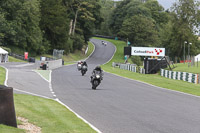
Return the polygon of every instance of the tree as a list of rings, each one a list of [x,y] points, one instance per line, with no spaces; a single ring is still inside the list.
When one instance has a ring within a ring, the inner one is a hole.
[[[70,7],[72,13],[71,18],[72,20],[73,18],[73,26],[71,27],[72,29],[72,35],[73,35],[76,29],[76,25],[78,25],[77,29],[78,27],[79,29],[77,30],[83,30],[84,34],[85,37],[87,34],[92,32],[94,28],[99,28],[98,26],[101,24],[102,20],[101,14],[100,12],[101,6],[99,4],[99,0],[93,1],[95,0],[74,0],[74,1]],[[85,41],[88,41],[88,38],[85,38]],[[91,30],[88,30],[89,28]],[[86,30],[88,31],[84,32]]]
[[[6,21],[3,13],[1,9],[0,10],[0,45],[4,44],[2,43],[4,39],[5,33],[4,33],[6,26]]]
[[[115,34],[119,32],[123,23],[125,17],[126,17],[128,8],[126,6],[132,1],[130,0],[125,0],[121,2],[120,3],[120,4],[116,6],[118,7],[116,7],[111,15],[111,19],[109,20],[111,20],[110,25],[110,27],[113,33]]]
[[[120,31],[119,35],[125,38],[128,38],[131,43],[134,46],[155,46],[159,45],[160,42],[159,41],[158,34],[156,30],[154,20],[150,18],[140,15],[138,16],[134,16],[125,20]]]
[[[151,14],[151,18],[152,18],[156,21],[157,25],[164,24],[166,24],[168,21],[167,12],[165,12],[163,7],[157,2],[159,1],[152,0],[148,0],[148,1],[144,3],[144,6],[149,9],[149,13]]]
[[[112,35],[109,25],[111,20],[110,21],[111,15],[111,14],[115,8],[114,9],[114,4],[115,4],[113,0],[100,0],[101,9],[101,13],[103,18],[103,23],[102,21],[101,26],[99,30],[97,28],[95,32],[95,33],[101,35],[113,36]]]
[[[30,1],[22,0],[19,1],[15,0],[2,0],[0,4],[1,6],[5,21],[2,21],[3,25],[3,29],[1,29],[4,33],[3,43],[7,45],[10,45],[19,47],[23,49],[24,50],[32,51],[36,51],[38,50],[41,43],[42,38],[41,33],[39,26],[40,17],[40,13],[39,6],[40,8],[39,2],[38,0],[34,0]]]
[[[69,23],[68,14],[66,14],[66,10],[62,0],[56,0],[58,1],[52,0],[42,0],[41,3],[41,10],[42,18],[40,23],[40,27],[43,32],[43,36],[44,40],[43,42],[49,42],[50,44],[50,48],[51,52],[53,49],[64,49],[66,53],[68,53],[70,49],[70,47],[67,43],[68,39]]]
[[[179,0],[178,2],[173,5],[172,10],[172,39],[170,44],[169,44],[172,50],[173,48],[173,50],[171,53],[172,56],[176,56],[180,57],[183,55],[183,51],[184,47],[183,46],[185,41],[193,43],[193,44],[191,48],[192,51],[194,47],[195,49],[195,43],[197,39],[197,38],[195,34],[197,33],[197,27],[199,27],[199,19],[200,15],[199,8],[199,2],[197,2],[193,0]],[[187,50],[187,46],[185,49]]]
[[[72,51],[76,50],[77,49],[82,49],[83,45],[87,44],[87,42],[92,35],[95,28],[98,29],[102,21],[102,19],[100,11],[101,7],[99,3],[99,0],[74,0],[68,1],[70,0],[64,0],[64,4],[66,8],[66,12],[69,13],[70,23],[69,25],[70,29],[69,28],[70,41],[69,39],[70,44],[73,44],[72,49],[73,47]],[[79,37],[81,38],[79,39],[76,38]],[[80,39],[83,39],[83,41],[81,40]]]

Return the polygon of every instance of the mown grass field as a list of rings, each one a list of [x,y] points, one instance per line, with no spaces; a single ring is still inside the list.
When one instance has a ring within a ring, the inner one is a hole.
[[[122,70],[118,68],[113,68],[112,66],[112,62],[118,62],[123,63],[124,61],[123,57],[124,57],[123,53],[123,49],[126,44],[125,42],[109,39],[99,38],[95,37],[95,39],[98,39],[108,41],[112,43],[116,46],[117,50],[115,55],[112,60],[108,63],[102,66],[103,70],[107,72],[108,72],[121,76],[136,80],[151,84],[156,86],[172,90],[174,90],[191,94],[195,95],[200,96],[200,84],[196,84],[190,83],[183,81],[181,81],[170,79],[163,77],[162,77],[158,74],[149,74],[143,75],[145,74],[134,73],[127,70]],[[177,68],[175,69],[178,69],[178,65]]]
[[[19,94],[15,94],[14,96],[15,110],[17,116],[20,116],[25,118],[29,120],[29,122],[38,126],[42,128],[42,133],[93,133],[96,132],[80,119],[75,116],[75,114],[74,114],[62,105],[55,101],[50,99],[46,99],[34,96]],[[20,129],[3,125],[0,125],[0,133],[25,133],[25,130]],[[6,72],[4,68],[0,67],[0,72],[1,74],[0,79],[0,83],[4,85],[5,75]]]
[[[196,62],[195,66],[191,66],[190,64],[188,68],[188,64],[188,63],[183,64],[185,63],[179,63],[175,64],[175,68],[172,70],[175,71],[186,72],[195,73],[199,73],[200,75],[200,62],[198,62],[198,66],[197,68],[197,64]]]

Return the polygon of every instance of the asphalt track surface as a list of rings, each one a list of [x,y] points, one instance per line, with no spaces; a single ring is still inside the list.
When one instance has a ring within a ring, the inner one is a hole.
[[[3,66],[8,69],[8,78],[7,85],[14,88],[14,93],[23,94],[31,94],[44,97],[50,98],[54,98],[54,97],[50,91],[49,87],[49,83],[40,76],[34,71],[37,67],[37,65],[33,63],[15,63],[12,62],[8,63],[2,63],[1,66]]]
[[[89,69],[85,76],[81,76],[81,72],[76,70],[76,65],[72,65],[53,70],[52,75],[52,83],[53,89],[57,97],[61,101],[97,128],[104,133],[172,133],[200,133],[200,98],[156,87],[150,85],[127,79],[107,73],[104,73],[104,79],[97,89],[92,91],[90,81],[91,72],[96,65],[103,64],[110,60],[116,48],[110,43],[106,46],[101,45],[101,41],[97,40],[92,40],[96,47],[94,52],[87,61]],[[21,63],[6,63],[1,65],[9,69],[7,85],[15,88],[15,93],[32,94],[37,94],[35,95],[51,98],[55,98],[50,91],[48,83],[35,72],[31,70],[36,69],[35,64]]]
[[[111,58],[116,48],[110,43],[106,46],[101,45],[101,41],[92,39],[92,41],[96,47],[94,52],[87,61],[89,69],[85,76],[81,76],[81,72],[76,69],[76,65],[67,66],[53,70],[52,75],[52,86],[57,98],[81,116],[92,124],[102,132],[105,133],[200,133],[200,98],[161,88],[117,76],[108,73],[104,73],[104,79],[96,91],[91,89],[90,78],[92,70],[96,65],[103,64]]]

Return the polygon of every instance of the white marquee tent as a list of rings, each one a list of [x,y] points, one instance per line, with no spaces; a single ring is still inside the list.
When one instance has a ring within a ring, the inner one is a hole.
[[[195,56],[195,62],[200,61],[200,54],[199,54]]]
[[[8,62],[8,52],[0,47],[0,62]]]

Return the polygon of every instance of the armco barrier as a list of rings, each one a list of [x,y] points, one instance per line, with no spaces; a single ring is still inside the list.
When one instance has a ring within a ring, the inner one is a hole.
[[[120,69],[127,70],[134,72],[137,72],[137,66],[133,64],[125,64],[117,63],[113,62],[112,65],[114,67],[119,67]],[[145,70],[142,68],[140,68],[139,73],[145,74]]]
[[[161,69],[161,76],[172,79],[177,80],[181,80],[186,81],[192,83],[198,84],[199,83],[198,79],[199,75],[197,74],[190,73],[184,72],[180,72],[172,71]]]

